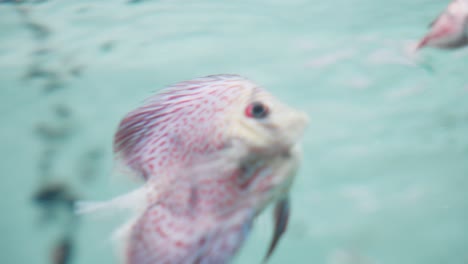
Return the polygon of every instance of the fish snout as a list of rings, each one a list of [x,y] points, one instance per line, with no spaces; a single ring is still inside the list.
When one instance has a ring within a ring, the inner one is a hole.
[[[310,121],[308,115],[304,112],[292,109],[288,110],[290,111],[286,111],[278,117],[278,121],[280,132],[279,130],[278,140],[280,140],[285,148],[289,150],[291,148],[301,139]]]

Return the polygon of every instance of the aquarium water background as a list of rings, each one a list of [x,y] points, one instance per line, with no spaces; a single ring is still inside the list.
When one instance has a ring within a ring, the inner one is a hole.
[[[0,232],[0,264],[27,263],[31,264],[54,263],[54,248],[63,237],[69,237],[71,253],[68,263],[117,263],[111,241],[111,233],[122,221],[123,215],[75,216],[64,205],[49,212],[50,206],[34,199],[42,187],[61,183],[79,200],[105,200],[135,188],[118,177],[112,177],[112,137],[121,118],[153,92],[175,82],[217,73],[237,73],[252,79],[286,102],[307,112],[312,120],[303,140],[303,163],[292,191],[292,215],[288,230],[269,263],[377,264],[467,264],[468,257],[468,50],[441,51],[428,48],[415,55],[410,48],[425,34],[428,25],[449,3],[443,0],[384,1],[368,0],[329,0],[190,1],[174,0],[148,1],[56,1],[0,2]],[[234,263],[261,263],[272,234],[271,208],[258,219],[252,233]]]

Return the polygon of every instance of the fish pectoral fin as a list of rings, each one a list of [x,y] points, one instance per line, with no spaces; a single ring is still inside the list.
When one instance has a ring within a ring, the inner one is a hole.
[[[114,198],[108,201],[94,202],[96,201],[79,201],[75,202],[74,206],[76,214],[88,214],[100,212],[112,212],[124,210],[136,210],[140,208],[145,206],[146,202],[147,194],[147,190],[145,186],[143,186],[131,192]]]
[[[264,258],[263,263],[266,263],[271,256],[275,249],[281,237],[285,231],[287,227],[288,222],[290,213],[290,207],[289,196],[276,203],[274,211],[274,222],[275,222],[273,238],[272,239],[267,253]]]

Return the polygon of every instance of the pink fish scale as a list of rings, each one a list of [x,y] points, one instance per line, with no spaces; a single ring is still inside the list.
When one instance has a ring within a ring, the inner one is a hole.
[[[247,210],[236,212],[235,216],[231,215],[216,222],[208,221],[202,216],[175,215],[168,208],[158,205],[149,208],[134,226],[127,254],[127,264],[140,264],[169,263],[174,264],[181,263],[201,263],[212,264],[227,263],[237,251],[242,244],[252,223],[252,214]],[[230,221],[233,217],[236,221]],[[217,223],[223,223],[223,225],[215,224]]]
[[[205,181],[197,186],[201,186],[197,190],[199,194],[198,202],[200,205],[200,210],[208,212],[215,213],[226,208],[231,208],[234,204],[236,202],[236,198],[242,194],[241,191],[235,183],[233,178],[232,182],[221,183],[217,180]],[[237,176],[237,173],[233,174],[233,175]]]
[[[161,206],[152,207],[141,217],[139,222],[134,226],[128,254],[128,263],[136,263],[140,264],[147,263],[184,263],[180,261],[187,257],[186,252],[192,251],[195,246],[194,240],[194,226],[191,224],[192,220],[186,217],[173,217],[168,210]]]
[[[155,263],[227,263],[241,246],[252,224],[254,209],[247,204],[239,204],[239,197],[249,195],[249,191],[241,187],[237,180],[240,172],[236,171],[231,176],[217,179],[203,179],[202,184],[197,183],[195,190],[192,190],[193,186],[186,181],[176,181],[175,186],[176,192],[170,192],[159,198],[160,202],[156,203],[147,210],[133,227],[128,249],[128,264]],[[193,191],[195,191],[198,198],[194,204],[187,202],[191,199]],[[226,210],[230,208],[235,208],[235,210]]]
[[[240,91],[239,86],[230,86],[215,84],[220,78],[200,78],[204,80],[184,82],[168,88],[146,101],[144,105],[129,113],[121,122],[114,140],[114,151],[119,155],[123,162],[139,175],[146,179],[163,171],[170,166],[180,166],[189,164],[195,153],[202,154],[216,150],[222,147],[222,129],[222,117],[227,107]],[[238,82],[240,77],[229,76]],[[203,85],[189,86],[194,84],[205,84]]]

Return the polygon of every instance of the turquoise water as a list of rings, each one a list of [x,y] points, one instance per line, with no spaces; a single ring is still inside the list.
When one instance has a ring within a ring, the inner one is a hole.
[[[80,1],[64,0],[20,5],[0,4],[0,172],[1,210],[0,263],[51,263],[51,249],[66,231],[73,239],[73,254],[70,263],[116,263],[109,239],[112,231],[120,222],[119,218],[82,218],[70,223],[66,210],[60,210],[55,218],[44,218],[44,209],[31,199],[42,185],[62,181],[81,199],[101,200],[109,198],[132,188],[109,176],[112,168],[112,136],[120,119],[152,92],[174,82],[211,74],[234,73],[244,75],[263,85],[281,99],[310,114],[311,124],[304,139],[304,161],[292,192],[292,216],[289,229],[269,263],[382,264],[463,264],[468,262],[468,53],[466,49],[453,52],[425,50],[419,54],[411,54],[411,46],[427,31],[427,25],[449,2],[440,0],[387,1],[359,0],[308,1],[303,0],[223,1],[142,1],[133,5],[122,1]],[[260,263],[271,235],[270,211],[259,218],[251,236],[235,263]]]

